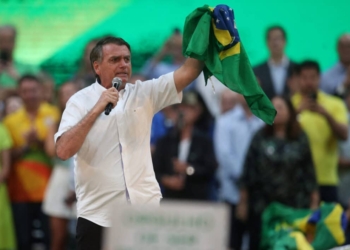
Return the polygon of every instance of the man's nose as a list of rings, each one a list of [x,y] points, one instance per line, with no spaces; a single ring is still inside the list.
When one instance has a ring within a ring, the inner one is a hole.
[[[127,65],[127,64],[124,60],[120,60],[119,67],[125,68]]]

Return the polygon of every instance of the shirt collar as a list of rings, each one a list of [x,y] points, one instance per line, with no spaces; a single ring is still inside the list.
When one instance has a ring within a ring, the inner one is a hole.
[[[95,82],[94,84],[93,82],[93,88],[95,92],[99,95],[101,95],[104,90],[105,92],[106,88],[104,87],[96,81]]]
[[[269,66],[280,67],[287,67],[289,64],[289,59],[284,55],[281,62],[280,63],[276,63],[270,58],[268,61]]]

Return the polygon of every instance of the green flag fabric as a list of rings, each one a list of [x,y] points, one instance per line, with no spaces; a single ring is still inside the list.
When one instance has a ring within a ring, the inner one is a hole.
[[[272,203],[264,211],[262,219],[262,236],[261,249],[278,250],[326,250],[334,247],[339,246],[345,242],[345,231],[347,224],[345,214],[342,208],[339,204],[331,203],[322,203],[319,209],[314,211],[309,209],[296,209],[285,206],[279,203]]]
[[[204,75],[206,81],[213,75],[222,83],[232,90],[244,96],[253,114],[260,118],[265,122],[271,125],[275,119],[276,111],[271,102],[259,85],[251,67],[250,62],[240,38],[235,24],[233,10],[225,5],[218,5],[214,9],[206,5],[195,10],[187,16],[184,27],[183,40],[183,55],[201,60],[205,62]]]

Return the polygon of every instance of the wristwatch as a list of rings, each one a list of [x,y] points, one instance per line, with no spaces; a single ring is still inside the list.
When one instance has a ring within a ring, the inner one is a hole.
[[[194,166],[189,165],[186,169],[186,174],[190,176],[194,174],[195,170],[193,167]]]

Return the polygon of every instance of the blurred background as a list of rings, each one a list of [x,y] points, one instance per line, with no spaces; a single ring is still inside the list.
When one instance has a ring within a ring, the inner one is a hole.
[[[166,108],[155,115],[152,126],[151,141],[154,169],[165,199],[217,202],[226,203],[231,208],[231,216],[228,249],[258,249],[260,243],[263,249],[272,249],[281,239],[267,240],[262,213],[272,214],[273,208],[266,210],[275,202],[284,205],[290,220],[299,219],[291,209],[304,209],[303,216],[310,216],[316,211],[341,211],[333,226],[341,230],[337,238],[331,228],[328,233],[303,231],[301,226],[292,229],[302,233],[307,242],[316,249],[329,249],[319,247],[316,235],[321,235],[327,239],[328,248],[349,243],[349,230],[345,223],[350,215],[350,146],[348,121],[350,112],[350,24],[349,16],[350,2],[346,0],[227,1],[171,0],[167,1],[123,0],[116,1],[68,0],[0,0],[0,109],[2,122],[0,128],[0,249],[75,249],[75,221],[74,166],[72,159],[63,162],[55,157],[53,137],[66,103],[71,95],[94,82],[95,78],[90,66],[89,55],[98,40],[106,36],[120,36],[131,45],[133,73],[131,82],[156,78],[163,74],[176,70],[185,60],[181,53],[183,27],[187,15],[205,4],[214,7],[219,4],[227,4],[234,10],[236,25],[259,84],[273,103],[278,113],[273,126],[267,126],[252,114],[242,96],[229,90],[216,80],[206,86],[202,75],[185,90],[183,103]],[[319,217],[310,224],[324,223]],[[329,205],[321,207],[322,201]]]

